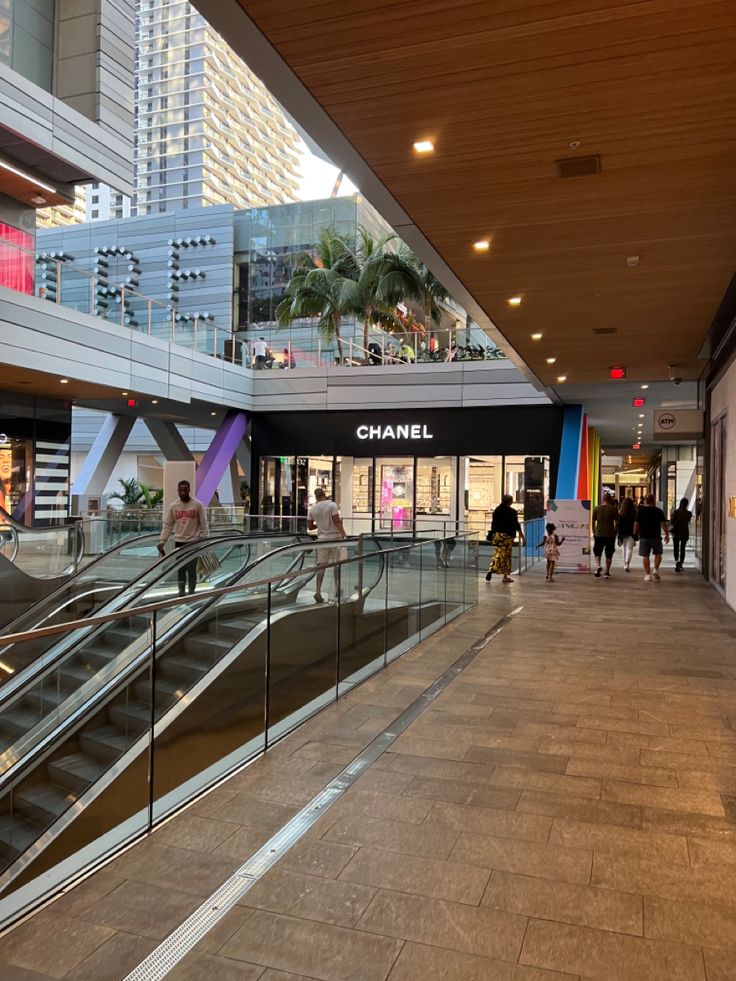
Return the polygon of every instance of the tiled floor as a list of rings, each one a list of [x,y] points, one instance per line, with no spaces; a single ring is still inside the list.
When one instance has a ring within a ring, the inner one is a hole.
[[[599,981],[734,981],[736,977],[736,618],[697,575],[666,572],[661,583],[644,584],[639,574],[616,572],[612,582],[563,576],[550,585],[537,570],[510,587],[483,584],[479,606],[301,729],[268,755],[0,942],[0,977],[5,981],[118,981],[504,613],[520,603],[524,609],[359,781],[171,974],[170,978],[227,981],[557,981],[584,978]]]

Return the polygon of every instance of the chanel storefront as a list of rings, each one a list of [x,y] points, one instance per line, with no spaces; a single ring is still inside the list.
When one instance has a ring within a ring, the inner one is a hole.
[[[344,516],[352,518],[354,531],[399,530],[448,526],[461,522],[481,538],[485,537],[491,512],[505,492],[511,494],[520,513],[527,519],[543,517],[550,489],[555,487],[564,413],[561,406],[479,408],[271,413],[255,415],[251,429],[255,483],[253,513],[304,517],[318,485],[337,502]]]

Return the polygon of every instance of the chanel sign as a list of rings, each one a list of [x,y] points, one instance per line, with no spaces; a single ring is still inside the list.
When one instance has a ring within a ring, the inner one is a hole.
[[[364,424],[357,427],[356,432],[357,438],[361,440],[429,440],[434,438],[427,425],[419,424],[375,425],[368,425]]]

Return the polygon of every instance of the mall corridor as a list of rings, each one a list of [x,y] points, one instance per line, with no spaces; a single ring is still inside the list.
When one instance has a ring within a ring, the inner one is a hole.
[[[480,604],[288,737],[269,753],[5,938],[0,953],[2,981],[43,981],[48,978],[113,981],[124,978],[377,736],[469,649],[466,666],[357,780],[166,976],[175,979],[231,981],[452,981],[572,981],[732,981],[736,972],[736,617],[698,573],[665,571],[660,584],[615,569],[613,581],[564,575],[549,585],[538,567],[509,587],[482,584]]]

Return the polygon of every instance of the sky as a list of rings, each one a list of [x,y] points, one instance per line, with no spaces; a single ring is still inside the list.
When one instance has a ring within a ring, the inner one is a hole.
[[[301,155],[299,164],[302,176],[297,194],[300,200],[315,200],[330,197],[339,171],[338,168],[313,155],[304,143],[300,143]],[[355,193],[357,188],[346,176],[342,182],[338,196],[345,196]]]

